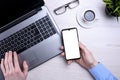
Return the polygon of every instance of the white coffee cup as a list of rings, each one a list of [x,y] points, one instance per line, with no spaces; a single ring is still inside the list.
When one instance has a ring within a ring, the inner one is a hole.
[[[94,21],[95,19],[95,12],[91,10],[86,10],[84,13],[83,20],[84,22],[88,22],[89,23]]]

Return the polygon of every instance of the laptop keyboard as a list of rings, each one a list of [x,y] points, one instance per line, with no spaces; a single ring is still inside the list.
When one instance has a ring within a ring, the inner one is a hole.
[[[52,26],[54,26],[51,22],[51,20],[50,20],[48,15],[46,16],[41,19],[40,19],[34,23],[33,23],[19,31],[15,33],[1,41],[0,42],[0,61],[2,57],[3,59],[5,55],[5,52],[10,51],[8,50],[15,51],[18,53],[19,53],[29,48],[30,48],[40,42],[48,38],[54,34],[56,33],[56,31],[54,27]]]

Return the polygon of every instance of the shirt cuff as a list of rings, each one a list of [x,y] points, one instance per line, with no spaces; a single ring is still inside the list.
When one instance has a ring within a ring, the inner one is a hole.
[[[115,78],[113,74],[112,76],[112,74],[105,66],[100,63],[99,62],[96,66],[90,69],[89,70],[89,71],[96,80],[119,80]]]

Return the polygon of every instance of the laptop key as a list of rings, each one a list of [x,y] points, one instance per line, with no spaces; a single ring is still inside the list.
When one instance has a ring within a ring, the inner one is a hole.
[[[22,52],[28,48],[25,47],[23,47],[17,51],[18,54]]]
[[[33,22],[30,26],[32,30],[33,29],[37,27],[36,26]]]
[[[40,34],[37,28],[35,28],[34,31],[34,35],[36,35]]]

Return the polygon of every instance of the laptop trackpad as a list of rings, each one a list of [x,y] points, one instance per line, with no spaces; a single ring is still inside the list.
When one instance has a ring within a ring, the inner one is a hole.
[[[29,67],[29,71],[30,70],[35,67],[36,64],[34,63],[38,63],[36,62],[40,59],[38,59],[35,51],[29,50],[31,51],[28,51],[24,53],[24,52],[21,54],[19,56],[21,68],[22,68],[23,61],[26,60]]]

